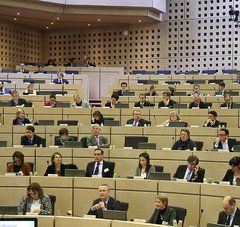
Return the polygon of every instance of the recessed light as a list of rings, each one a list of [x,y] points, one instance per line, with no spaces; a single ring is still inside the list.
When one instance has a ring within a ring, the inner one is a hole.
[[[16,19],[18,18],[14,18],[14,21],[18,20]]]
[[[88,24],[89,28],[91,25],[92,24]]]
[[[55,22],[51,22],[51,25],[55,24],[53,23]]]
[[[55,19],[60,20],[60,18],[58,17]]]
[[[46,28],[47,29],[49,29],[48,25]]]
[[[98,21],[99,22],[102,20],[99,18]]]
[[[18,13],[17,11],[17,15],[20,15],[19,11]]]
[[[143,21],[139,20],[137,21],[140,23]]]

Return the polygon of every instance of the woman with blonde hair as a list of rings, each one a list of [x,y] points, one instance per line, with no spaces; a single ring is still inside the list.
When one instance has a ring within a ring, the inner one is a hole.
[[[176,111],[172,111],[171,113],[170,111],[169,118],[170,119],[168,119],[161,124],[161,126],[169,126],[169,122],[176,122],[180,121],[180,117],[178,113]]]
[[[24,110],[20,108],[21,109],[18,109],[16,113],[16,117],[13,121],[13,125],[21,125],[30,124],[30,123],[29,119],[25,118],[25,112]]]

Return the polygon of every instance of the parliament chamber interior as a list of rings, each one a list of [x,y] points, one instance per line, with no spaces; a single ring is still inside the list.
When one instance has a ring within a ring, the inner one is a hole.
[[[55,227],[70,226],[135,227],[159,226],[200,227],[240,226],[240,176],[240,96],[240,61],[239,14],[240,2],[236,0],[133,0],[126,1],[112,0],[20,0],[0,0],[0,195],[0,227],[16,221],[16,227]],[[41,212],[43,199],[36,199],[30,194],[25,195],[26,187],[28,193],[36,190],[30,188],[36,183],[51,200],[52,211],[50,216]],[[29,211],[26,203],[23,213],[19,212],[19,203],[23,197],[33,201]],[[121,204],[121,209],[108,208],[110,197]],[[102,199],[100,187],[107,187],[107,200]],[[168,210],[175,212],[173,220],[165,220]],[[109,218],[104,218],[106,210],[118,211]],[[158,212],[154,222],[150,221],[153,212]],[[100,208],[102,217],[94,216]],[[95,199],[100,196],[98,206],[94,205]],[[158,207],[157,201],[165,205],[163,209]],[[181,167],[186,169],[178,176]],[[38,212],[31,212],[38,205]],[[23,164],[27,169],[27,175],[23,169]],[[93,165],[89,176],[89,167]]]

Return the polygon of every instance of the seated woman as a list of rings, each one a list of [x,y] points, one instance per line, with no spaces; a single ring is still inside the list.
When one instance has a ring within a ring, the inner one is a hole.
[[[72,137],[68,136],[68,129],[66,128],[61,128],[59,131],[59,136],[60,137],[56,138],[55,142],[55,146],[63,146],[66,141],[74,141],[74,139]]]
[[[29,164],[24,162],[24,157],[23,153],[19,151],[15,151],[13,155],[12,154],[13,162],[8,164],[7,167],[7,172],[11,172],[18,173],[22,175],[29,176],[30,174],[30,168]]]
[[[18,109],[16,113],[16,117],[13,121],[13,125],[21,125],[30,124],[30,123],[29,119],[25,118],[25,111],[22,109]]]
[[[240,178],[240,157],[238,156],[236,156],[230,159],[229,164],[231,167],[231,169],[228,169],[223,179],[221,180],[224,181],[229,181],[231,185],[236,185],[236,179],[239,178]]]
[[[71,105],[74,107],[91,108],[91,106],[87,101],[83,101],[80,96],[79,94],[74,94],[73,99],[74,97],[74,103]]]
[[[19,97],[19,95],[18,91],[14,90],[14,92],[13,90],[11,94],[12,96],[12,100],[10,100],[11,106],[29,106],[30,108],[31,104],[29,101],[29,103],[24,99]]]
[[[28,89],[24,91],[24,94],[27,95],[31,94],[32,95],[37,95],[36,90],[34,90],[34,84],[29,84],[27,88]]]
[[[56,107],[56,103],[57,103],[56,99],[56,95],[52,94],[49,96],[49,101],[46,101],[44,104],[44,106],[55,107]]]
[[[58,174],[60,176],[65,176],[65,166],[66,165],[62,164],[62,155],[58,152],[56,152],[52,155],[51,160],[52,164],[48,166],[46,171],[44,175],[44,176],[48,176],[48,174]]]
[[[150,163],[150,158],[148,153],[141,153],[139,156],[139,164],[136,170],[135,175],[136,176],[140,176],[145,179],[149,179],[151,174],[151,172],[155,172],[155,168]]]
[[[115,108],[115,104],[118,103],[119,97],[120,96],[116,93],[113,93],[111,96],[111,101],[107,100],[109,101],[105,104],[105,107],[114,108]]]
[[[176,212],[173,208],[169,208],[168,205],[168,197],[164,194],[158,194],[160,195],[156,196],[155,205],[156,207],[152,215],[152,216],[148,222],[149,223],[158,224],[173,225],[173,220],[176,220]]]
[[[105,125],[104,124],[104,119],[102,113],[100,111],[96,111],[93,113],[93,117],[91,123],[92,124],[97,124],[101,126]]]
[[[169,126],[169,122],[176,122],[180,121],[180,116],[174,111],[172,111],[169,116],[169,119],[168,119],[161,124],[161,126]]]
[[[25,194],[26,195],[22,198],[18,207],[18,213],[22,213],[24,214],[29,213],[33,214],[46,215],[51,215],[53,211],[52,210],[52,205],[49,196],[45,195],[41,186],[37,183],[31,183],[27,188]]]

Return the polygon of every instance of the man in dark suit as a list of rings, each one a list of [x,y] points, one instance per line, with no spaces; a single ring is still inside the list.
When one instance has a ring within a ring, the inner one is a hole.
[[[236,206],[236,202],[234,198],[230,196],[225,196],[222,201],[222,205],[223,211],[222,211],[219,213],[218,222],[216,223],[221,224],[228,226],[239,226],[240,224],[240,211],[238,207]]]
[[[187,160],[188,164],[186,165],[179,165],[173,177],[175,178],[182,179],[183,179],[189,182],[203,182],[204,177],[205,173],[205,170],[198,166],[199,162],[199,161],[198,157],[194,155],[190,155]]]
[[[39,147],[41,144],[42,146],[42,138],[36,135],[35,134],[35,128],[32,126],[27,126],[26,131],[26,135],[25,135],[21,137],[21,145],[31,145]]]
[[[233,148],[236,143],[236,139],[232,138],[229,138],[229,130],[225,128],[223,128],[219,130],[218,135],[220,137],[216,138],[214,145],[214,149],[220,149],[232,152],[233,150]]]
[[[194,97],[193,103],[192,101],[189,105],[189,109],[194,108],[192,107],[202,109],[207,108],[207,105],[202,101],[201,100],[200,96],[198,95],[194,95],[193,99]]]
[[[145,126],[151,125],[151,122],[146,120],[141,117],[141,112],[138,110],[134,110],[133,113],[133,118],[128,120],[127,121],[126,125],[131,125],[139,127],[143,126],[147,125]]]
[[[159,96],[159,93],[158,95],[157,90],[155,86],[153,85],[150,86],[150,91],[144,94],[147,96]]]
[[[93,146],[105,148],[109,148],[110,146],[108,140],[108,138],[100,135],[101,131],[101,127],[97,124],[94,124],[92,127],[92,134],[91,136],[87,138],[87,146],[90,147],[88,146]]]
[[[92,206],[88,212],[88,215],[96,215],[97,218],[101,218],[103,217],[103,213],[102,210],[121,210],[120,207],[120,202],[114,198],[110,196],[110,190],[108,185],[107,184],[103,184],[99,186],[99,198],[94,200]]]
[[[203,127],[219,127],[220,122],[217,120],[217,112],[215,111],[209,111],[208,115],[208,119],[207,120],[204,124]]]
[[[57,77],[57,78],[53,80],[53,83],[58,84],[67,84],[70,82],[68,80],[63,78],[64,76],[65,75],[61,72],[58,72]]]
[[[113,93],[111,96],[111,101],[107,100],[109,101],[105,104],[105,107],[114,108],[115,108],[115,105],[120,102],[118,102],[119,98],[119,95],[117,93]]]
[[[233,103],[231,94],[228,94],[224,95],[224,100],[225,102],[221,104],[221,106],[219,107],[223,108],[232,109],[234,104]]]
[[[175,101],[171,99],[171,95],[170,91],[164,91],[163,94],[163,100],[159,102],[158,107],[159,108],[164,107],[173,108],[174,104],[176,104],[176,101]]]
[[[148,101],[146,101],[146,95],[142,93],[140,94],[139,95],[139,99],[140,101],[139,102],[135,102],[134,107],[141,107],[139,108],[148,107],[146,106],[150,107],[155,105],[153,104]]]
[[[116,91],[117,92],[113,92],[116,93],[120,96],[124,96],[122,95],[126,92],[128,92],[128,87],[127,89],[128,86],[126,82],[122,82],[121,85],[121,89]]]
[[[215,92],[215,96],[225,96],[228,92],[229,94],[229,91],[225,89],[225,83],[223,82],[219,82],[218,86],[219,86],[217,91]]]
[[[86,177],[91,177],[94,175],[103,176],[101,177],[108,178],[112,178],[114,173],[114,171],[115,163],[105,161],[103,158],[104,152],[102,149],[98,148],[94,150],[95,161],[88,163],[86,170]]]

